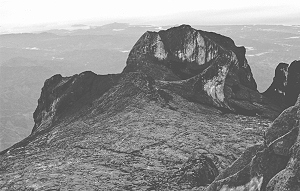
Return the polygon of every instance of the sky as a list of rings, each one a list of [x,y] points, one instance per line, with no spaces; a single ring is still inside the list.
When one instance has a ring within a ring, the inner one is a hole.
[[[10,30],[33,26],[49,26],[62,25],[70,23],[77,24],[91,23],[96,22],[104,24],[112,22],[125,22],[134,24],[170,25],[186,23],[187,24],[209,25],[230,24],[274,24],[295,25],[300,24],[300,0],[285,0],[281,1],[271,0],[250,0],[246,1],[234,0],[209,0],[204,1],[200,0],[185,0],[181,1],[171,0],[148,0],[144,1],[140,0],[72,0],[0,0],[0,30]]]

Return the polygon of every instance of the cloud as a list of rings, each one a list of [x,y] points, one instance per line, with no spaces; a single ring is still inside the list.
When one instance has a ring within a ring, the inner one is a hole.
[[[178,24],[182,23],[206,25],[220,25],[225,24],[229,25],[236,24],[299,24],[300,18],[300,10],[292,11],[291,10],[290,6],[282,6],[270,5],[272,6],[251,7],[237,8],[233,7],[229,9],[219,10],[204,10],[188,12],[180,12],[173,14],[160,18],[159,17],[148,20],[149,23],[172,24]]]
[[[278,2],[271,0],[254,0],[241,2],[237,0],[218,1],[218,0],[205,1],[193,0],[186,0],[181,2],[170,0],[153,0],[149,1],[131,0],[110,0],[106,1],[92,0],[8,0],[0,0],[0,25],[5,26],[22,26],[45,23],[83,22],[88,20],[111,21],[129,21],[157,23],[173,24],[166,22],[205,24],[240,24],[243,22],[271,22],[274,17],[283,24],[292,20],[295,22],[299,15],[300,1],[291,1],[287,0]]]

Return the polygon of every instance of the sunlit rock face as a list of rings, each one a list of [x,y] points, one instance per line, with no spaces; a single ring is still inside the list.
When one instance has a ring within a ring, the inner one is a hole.
[[[245,56],[246,51],[244,47],[237,47],[232,39],[218,34],[194,29],[191,26],[184,25],[157,32],[146,32],[137,42],[132,49],[127,60],[127,64],[123,72],[143,72],[149,75],[156,80],[160,80],[164,87],[174,90],[174,85],[177,90],[182,91],[176,86],[185,86],[188,92],[182,92],[185,97],[191,100],[212,105],[216,107],[230,111],[251,115],[262,114],[274,118],[279,114],[280,109],[262,96],[257,90],[257,86]]]
[[[178,79],[187,79],[196,75],[202,72],[217,58],[221,56],[231,59],[240,71],[237,73],[243,84],[252,89],[256,89],[256,84],[254,80],[249,66],[245,57],[245,47],[236,47],[232,39],[215,33],[211,33],[194,29],[187,25],[181,25],[181,26],[157,32],[147,32],[139,39],[130,52],[125,70],[128,71],[133,68],[143,70],[143,68],[139,66],[143,63],[161,65],[166,67],[172,71]],[[157,74],[153,76],[155,79],[168,80],[168,76]]]

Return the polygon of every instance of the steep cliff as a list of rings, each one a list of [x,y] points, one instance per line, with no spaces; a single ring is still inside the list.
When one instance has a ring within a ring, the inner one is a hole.
[[[236,75],[243,85],[251,89],[256,90],[257,87],[252,75],[251,70],[245,58],[245,53],[246,51],[244,47],[236,47],[232,39],[215,33],[197,30],[188,25],[183,25],[158,32],[146,32],[137,42],[132,49],[127,60],[127,65],[124,70],[124,72],[135,71],[142,71],[151,75],[154,79],[170,81],[175,80],[182,80],[190,78],[201,73],[211,65],[213,65],[219,57],[231,67],[226,70],[232,75]]]
[[[221,109],[249,115],[254,115],[258,114],[274,118],[279,114],[280,108],[271,103],[257,91],[256,83],[253,77],[245,56],[246,51],[244,47],[236,47],[232,39],[218,34],[194,29],[186,24],[163,31],[155,32],[146,32],[138,41],[132,49],[127,60],[127,65],[123,72],[141,71],[149,75],[155,79],[161,81],[162,86],[173,91],[180,90],[176,93],[179,93],[186,98],[201,103],[213,105]],[[180,91],[184,89],[184,93]]]
[[[65,117],[70,115],[75,112],[85,107],[88,107],[96,98],[100,97],[119,81],[120,75],[97,75],[92,72],[88,71],[80,74],[69,77],[63,77],[60,75],[55,75],[49,79],[45,81],[44,87],[42,89],[41,95],[38,101],[38,105],[33,115],[34,120],[35,124],[31,133],[35,133],[37,131],[41,131],[57,123]]]
[[[270,99],[272,102],[277,104],[281,106],[281,108],[283,108],[287,107],[286,98],[285,96],[286,92],[287,81],[288,71],[288,64],[284,63],[279,63],[275,70],[275,75],[273,79],[273,81],[269,88],[264,92],[262,94]]]
[[[271,85],[266,91],[262,93],[265,97],[269,98],[272,102],[284,109],[290,106],[294,105],[300,92],[300,61],[295,60],[289,65],[285,63],[281,63],[276,67],[275,74],[273,81]]]
[[[294,105],[300,92],[300,60],[296,61],[294,61],[289,65],[288,72],[287,82],[286,93],[286,98],[288,106],[290,106]]]

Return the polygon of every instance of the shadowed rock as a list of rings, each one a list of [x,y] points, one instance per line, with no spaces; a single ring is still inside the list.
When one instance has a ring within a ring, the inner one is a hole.
[[[255,146],[246,150],[239,159],[218,176],[214,182],[207,188],[207,191],[231,190],[246,190],[250,183],[255,180],[262,179],[260,186],[255,190],[260,191],[265,191],[298,190],[300,187],[299,181],[300,175],[299,173],[300,169],[299,162],[300,158],[299,135],[300,105],[300,97],[299,95],[297,103],[293,106],[283,111],[281,115],[274,121],[266,132],[264,145],[259,146]]]
[[[273,81],[270,87],[264,92],[262,94],[270,99],[275,104],[279,106],[283,109],[284,109],[290,106],[294,105],[300,92],[300,61],[294,61],[289,65],[284,63],[280,63],[277,67],[275,71],[275,75],[273,79]]]
[[[205,186],[213,181],[219,173],[219,172],[213,161],[208,157],[203,155],[201,156],[194,156],[188,159],[183,165],[172,177],[172,181],[176,181],[178,185],[179,184],[186,183],[193,187]]]
[[[290,106],[294,105],[300,92],[300,60],[296,61],[293,61],[290,65],[288,69],[287,87],[286,90],[286,98],[288,106]]]
[[[271,99],[273,103],[279,104],[281,108],[285,108],[287,105],[285,97],[286,91],[287,82],[288,70],[288,64],[284,63],[279,63],[275,70],[275,75],[273,79],[273,81],[269,88],[264,92],[262,94],[267,97]]]
[[[35,111],[33,116],[35,123],[32,132],[33,134],[36,130],[40,131],[57,121],[63,118],[67,115],[69,115],[92,103],[94,99],[102,95],[118,82],[120,75],[96,75],[95,73],[87,71],[80,74],[69,77],[63,77],[58,74],[45,81],[44,87],[42,89],[41,95],[38,101],[38,106]]]

